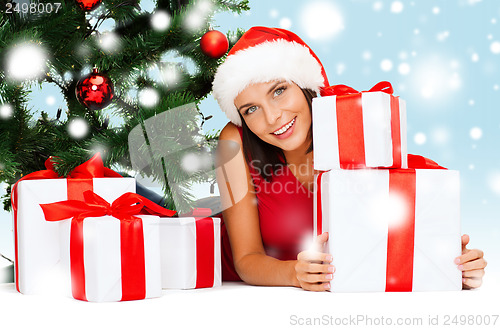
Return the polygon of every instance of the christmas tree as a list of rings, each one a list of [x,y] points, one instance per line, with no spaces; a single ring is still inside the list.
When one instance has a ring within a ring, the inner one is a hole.
[[[99,150],[107,167],[133,175],[140,174],[162,185],[167,207],[179,210],[188,209],[193,199],[186,188],[189,184],[213,179],[197,167],[186,170],[185,164],[190,162],[189,154],[209,154],[216,135],[199,135],[200,128],[206,120],[197,105],[211,90],[211,84],[216,68],[227,48],[236,42],[243,31],[239,30],[228,33],[227,37],[216,31],[210,31],[214,13],[221,11],[241,12],[249,9],[247,0],[156,0],[154,10],[147,12],[141,9],[141,0],[69,0],[56,2],[52,0],[8,1],[0,10],[0,181],[9,185],[4,195],[4,208],[10,207],[10,187],[22,176],[35,171],[45,169],[44,163],[50,155],[57,174],[64,176]],[[53,118],[41,109],[28,108],[29,85],[47,83],[58,85],[66,104]],[[112,31],[101,33],[98,28],[105,22],[115,22]],[[120,118],[120,123],[110,122],[109,115]]]

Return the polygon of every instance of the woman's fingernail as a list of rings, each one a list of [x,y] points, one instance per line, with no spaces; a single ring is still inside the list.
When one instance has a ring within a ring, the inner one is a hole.
[[[466,278],[463,278],[462,281],[464,284],[466,282]]]
[[[460,264],[460,258],[458,257],[454,260],[455,264]]]
[[[462,271],[464,268],[464,266],[463,265],[459,265],[458,268],[458,269]]]
[[[327,255],[326,258],[327,261],[329,262],[333,261],[333,259],[332,255]]]
[[[332,266],[329,266],[327,270],[329,270],[327,271],[333,273],[335,270],[336,269]]]
[[[332,280],[333,278],[333,274],[329,274],[325,275],[326,280]]]
[[[324,283],[323,286],[325,289],[330,289],[330,283]]]

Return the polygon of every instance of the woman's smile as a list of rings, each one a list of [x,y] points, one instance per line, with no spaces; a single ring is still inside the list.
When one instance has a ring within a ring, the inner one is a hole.
[[[294,117],[291,121],[286,124],[272,133],[275,137],[279,139],[283,139],[287,138],[293,133],[294,127],[295,122],[297,117]]]

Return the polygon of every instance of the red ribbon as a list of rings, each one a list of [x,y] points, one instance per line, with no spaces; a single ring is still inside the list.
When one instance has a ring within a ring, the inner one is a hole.
[[[416,174],[415,169],[446,169],[430,159],[417,155],[408,154],[408,163],[409,169],[389,169],[389,193],[403,199],[408,209],[407,216],[396,225],[388,227],[387,257],[386,278],[386,291],[412,291],[414,247],[416,179]],[[322,233],[322,221],[321,178],[323,171],[317,176],[317,200],[316,223],[318,235]]]
[[[87,190],[93,190],[93,185],[92,178],[111,177],[123,177],[110,169],[104,167],[100,153],[96,153],[91,159],[78,166],[67,176],[68,196],[69,200],[83,200],[83,193]],[[18,246],[17,213],[17,185],[20,181],[27,180],[50,179],[65,178],[59,176],[54,169],[54,164],[58,159],[54,157],[49,157],[45,162],[46,170],[42,170],[31,173],[18,180],[13,186],[11,194],[11,201],[14,214],[14,228],[15,250],[15,275],[16,289],[19,291]]]
[[[209,217],[212,212],[210,208],[194,208],[191,212],[184,214],[183,217],[195,217],[196,237],[196,270],[197,272],[195,288],[204,288],[213,287],[214,283],[215,248],[214,233],[214,226],[213,219]]]
[[[335,95],[338,96],[342,96],[361,93],[350,86],[340,84],[339,85],[335,85],[324,88],[324,96],[331,96]],[[367,91],[361,91],[364,92],[384,92],[389,94],[393,94],[393,88],[390,82],[386,81],[381,81],[375,85]]]
[[[214,243],[215,245],[214,236],[214,226],[213,219],[209,217],[204,218],[195,218],[196,232],[196,272],[197,270],[196,284],[195,288],[206,288],[213,287],[214,283],[214,274],[215,254]]]
[[[120,220],[121,260],[122,286],[122,300],[136,300],[145,298],[146,290],[144,247],[142,220],[134,215],[144,213],[172,217],[176,212],[164,208],[137,194],[128,192],[119,197],[111,204],[92,191],[84,191],[85,202],[77,200],[69,200],[40,205],[47,221],[59,221],[73,217],[71,224],[70,245],[72,292],[74,298],[86,301],[85,282],[84,253],[83,220],[88,217],[112,216]]]
[[[405,217],[398,219],[398,222],[388,226],[387,254],[386,281],[386,287],[385,291],[389,292],[404,291],[412,291],[414,249],[415,215],[416,175],[415,169],[395,169],[389,171],[389,194],[396,197],[404,202],[406,209]]]
[[[322,204],[321,197],[322,199],[321,188],[322,184],[321,183],[322,175],[326,172],[320,172],[317,177],[316,188],[317,193],[316,198],[316,210],[317,208],[316,215],[316,228],[317,232],[316,235],[320,235],[323,233],[322,230],[322,220],[323,222],[322,213]]]
[[[373,86],[370,90],[359,92],[351,87],[344,85],[336,85],[328,87],[328,95],[337,95],[337,104],[336,108],[339,154],[340,167],[343,169],[362,168],[366,166],[363,122],[362,93],[367,92],[384,92],[391,95],[393,94],[393,89],[390,82],[382,81]],[[401,167],[401,148],[400,123],[399,102],[397,98],[391,96],[391,134],[393,146],[392,150],[393,160],[392,167],[396,168]]]

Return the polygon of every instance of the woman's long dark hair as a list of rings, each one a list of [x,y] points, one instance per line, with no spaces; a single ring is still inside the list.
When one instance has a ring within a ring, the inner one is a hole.
[[[248,127],[240,114],[239,113],[242,123],[242,135],[243,151],[248,165],[253,167],[254,171],[260,174],[262,178],[269,182],[271,180],[274,173],[279,167],[287,164],[286,158],[282,149],[265,142],[254,134]],[[309,89],[301,89],[305,97],[312,117],[312,99],[316,96],[316,92]],[[313,149],[312,134],[312,123],[308,133],[311,139],[311,142],[306,153],[310,153]]]

